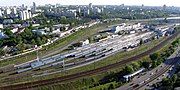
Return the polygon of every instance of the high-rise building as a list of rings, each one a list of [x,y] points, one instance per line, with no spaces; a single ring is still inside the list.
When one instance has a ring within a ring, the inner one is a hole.
[[[25,6],[26,5],[22,4],[22,8],[25,8]]]
[[[122,4],[120,5],[123,7],[126,5]]]
[[[17,9],[18,8],[14,7],[10,10],[13,11],[11,13],[13,14],[17,14]]]
[[[35,13],[36,11],[36,4],[37,3],[33,2],[32,12]]]
[[[93,9],[92,2],[91,4],[90,2],[89,7],[90,10]]]
[[[104,12],[104,8],[102,6],[101,11]]]
[[[24,10],[20,11],[20,16],[21,20],[26,20],[32,18],[32,15],[30,10]]]
[[[78,8],[77,12],[78,11],[80,14],[81,12],[81,8]]]
[[[3,16],[2,11],[0,8],[0,17],[2,17]]]
[[[144,6],[144,4],[142,4],[142,9]]]
[[[90,14],[90,10],[88,9],[84,9],[83,14],[83,16],[86,16]]]
[[[163,10],[164,10],[168,7],[166,5],[163,5]]]
[[[7,15],[11,14],[11,12],[10,8],[6,8],[4,12],[5,15]]]
[[[57,2],[56,7],[60,7],[62,5],[58,3]]]

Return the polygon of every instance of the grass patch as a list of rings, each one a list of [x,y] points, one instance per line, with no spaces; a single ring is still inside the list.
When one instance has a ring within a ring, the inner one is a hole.
[[[93,35],[98,32],[98,31],[106,28],[107,26],[115,24],[120,23],[120,21],[114,21],[116,22],[112,22],[104,24],[105,23],[98,25],[96,25],[90,28],[83,29],[78,31],[73,34],[68,36],[68,37],[63,38],[56,42],[48,46],[44,47],[43,48],[43,49],[39,51],[40,58],[41,57],[45,55],[49,54],[49,56],[54,55],[49,53],[54,53],[56,50],[56,53],[58,53],[62,51],[63,49],[63,47],[65,47],[69,45],[70,44],[72,43],[70,42],[76,42],[84,39],[91,36],[92,35]],[[0,62],[0,67],[1,67],[11,64],[17,64],[25,62],[32,60],[36,58],[36,52],[34,52],[21,56],[14,58],[1,61]],[[48,50],[45,50],[46,49]]]

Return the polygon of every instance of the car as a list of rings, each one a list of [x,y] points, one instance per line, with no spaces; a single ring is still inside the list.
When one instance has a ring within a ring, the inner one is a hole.
[[[130,86],[134,85],[134,83],[131,83]]]
[[[144,81],[147,81],[151,78],[149,78]]]
[[[148,73],[145,73],[147,72],[141,74],[142,76]]]
[[[165,74],[161,75],[164,76],[165,76]]]
[[[147,86],[152,86],[152,84],[147,84]]]
[[[160,80],[160,78],[157,78],[157,80]]]
[[[168,70],[171,71],[173,69],[171,68]]]
[[[158,69],[155,71],[158,72]]]
[[[135,88],[139,86],[139,84],[137,84],[132,87]]]
[[[146,85],[149,86],[149,84]]]
[[[138,83],[141,84],[142,84],[146,82],[144,81],[140,82]]]
[[[155,73],[150,73],[150,75],[153,75]]]

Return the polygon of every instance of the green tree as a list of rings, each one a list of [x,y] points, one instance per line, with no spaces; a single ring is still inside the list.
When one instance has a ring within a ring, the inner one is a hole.
[[[129,65],[125,67],[123,71],[126,73],[124,74],[129,74],[134,72],[134,70],[132,66],[130,65]]]
[[[145,68],[149,68],[150,66],[150,62],[146,62],[146,61],[142,63],[142,66]]]
[[[44,44],[47,42],[47,38],[44,36],[43,36],[41,42],[42,40],[43,45]]]
[[[21,43],[17,45],[18,50],[21,51],[25,50],[26,49],[26,45],[22,43]]]
[[[68,24],[67,18],[64,16],[62,16],[60,20],[60,23],[64,24]]]
[[[22,37],[19,35],[17,38],[16,42],[17,44],[22,43]]]
[[[114,84],[110,84],[108,88],[108,90],[111,90],[115,88]]]
[[[138,70],[140,68],[140,64],[138,62],[134,62],[133,61],[132,66],[134,70]]]
[[[152,66],[150,67],[154,68],[157,67],[157,61],[152,61]]]
[[[179,75],[174,85],[174,87],[179,87],[180,83],[180,77]]]
[[[172,80],[173,83],[175,83],[178,78],[176,74],[174,74],[171,80]]]
[[[162,80],[162,85],[165,86],[172,85],[172,82],[167,78],[166,78]]]
[[[34,39],[32,39],[31,42],[32,45],[36,45],[36,43]]]
[[[0,56],[4,56],[6,54],[4,50],[2,49],[0,49]]]
[[[39,36],[36,40],[36,42],[38,46],[42,45],[42,42],[40,37]]]
[[[157,60],[160,55],[158,54],[160,53],[154,53],[150,55],[150,59],[153,60]]]
[[[0,39],[0,48],[2,46],[4,42],[2,42],[4,41]]]
[[[5,34],[9,36],[13,36],[13,34],[11,30],[9,29],[5,29],[4,32],[5,30]]]

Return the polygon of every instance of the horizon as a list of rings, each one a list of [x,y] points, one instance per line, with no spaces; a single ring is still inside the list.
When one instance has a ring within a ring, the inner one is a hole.
[[[129,1],[123,0],[111,0],[111,3],[108,2],[110,1],[104,0],[99,1],[93,0],[85,0],[87,1],[78,0],[74,1],[76,0],[62,0],[64,1],[56,0],[44,0],[43,2],[39,0],[30,0],[32,1],[26,0],[15,0],[17,1],[11,0],[3,0],[0,2],[0,6],[21,6],[23,4],[26,6],[32,6],[32,3],[35,2],[37,6],[42,5],[49,4],[53,4],[53,5],[57,4],[64,5],[89,5],[87,4],[92,3],[94,5],[119,5],[123,4],[127,6],[142,6],[140,5],[149,6],[164,6],[162,5],[171,6],[180,7],[180,1],[176,0],[172,1],[173,0],[169,0],[163,1],[163,2],[162,4],[162,0],[153,0],[149,1],[145,0],[133,0]],[[46,3],[47,2],[49,3]]]

